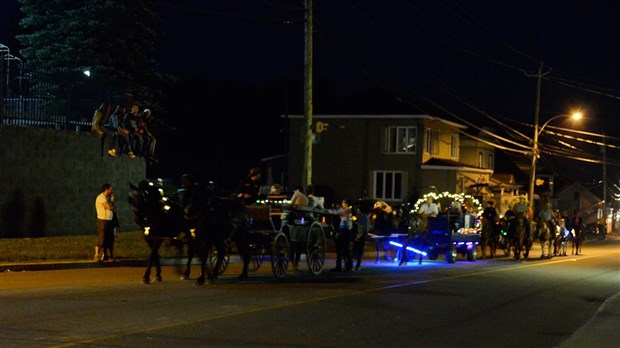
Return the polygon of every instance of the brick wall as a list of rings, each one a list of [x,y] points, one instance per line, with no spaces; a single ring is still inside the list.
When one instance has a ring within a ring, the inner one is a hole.
[[[104,183],[110,183],[115,193],[121,226],[120,231],[136,230],[137,226],[133,222],[131,208],[127,202],[129,182],[138,182],[146,177],[146,164],[142,158],[131,159],[126,156],[115,158],[100,155],[100,139],[92,133],[86,132],[57,131],[52,129],[10,126],[0,126],[0,237],[29,237],[96,234],[96,214],[94,201]]]

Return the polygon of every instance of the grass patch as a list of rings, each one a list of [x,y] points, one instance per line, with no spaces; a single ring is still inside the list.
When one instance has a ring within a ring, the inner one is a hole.
[[[92,260],[94,253],[94,247],[96,243],[96,236],[92,235],[84,236],[68,236],[33,238],[6,238],[0,239],[0,262],[29,262],[59,260],[63,261],[84,260]],[[115,259],[146,259],[150,253],[141,231],[135,231],[133,232],[121,232],[116,235],[114,246]],[[161,257],[174,257],[177,253],[177,249],[163,246],[160,251]]]

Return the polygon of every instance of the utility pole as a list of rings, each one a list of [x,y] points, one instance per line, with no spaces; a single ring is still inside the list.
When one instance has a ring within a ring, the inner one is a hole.
[[[532,155],[530,173],[530,179],[528,196],[529,206],[529,210],[531,214],[534,214],[534,209],[533,205],[534,201],[534,190],[536,178],[536,163],[538,155],[539,115],[540,111],[541,88],[542,72],[542,61],[538,71],[537,78],[537,82],[536,97],[534,117],[534,130],[532,148]]]
[[[606,139],[604,131],[603,134],[603,147],[601,148],[603,160],[603,178],[602,182],[603,186],[603,199],[602,208],[603,226],[607,227],[606,200],[607,201],[607,177],[606,154]],[[605,232],[607,232],[607,228],[606,229],[605,227]]]
[[[312,0],[305,0],[305,49],[304,66],[305,70],[304,79],[304,130],[305,134],[304,159],[304,171],[302,175],[302,185],[307,186],[312,183],[312,148],[313,144],[312,119],[312,58],[313,54],[312,37],[313,26],[312,25]]]

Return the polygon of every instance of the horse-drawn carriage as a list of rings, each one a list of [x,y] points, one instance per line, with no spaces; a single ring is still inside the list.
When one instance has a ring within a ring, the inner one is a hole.
[[[296,270],[301,259],[301,255],[305,253],[308,270],[315,275],[322,274],[327,246],[327,239],[325,230],[332,226],[326,222],[331,214],[328,210],[305,207],[285,207],[276,208],[276,214],[272,205],[247,206],[250,218],[250,235],[252,255],[251,270],[257,270],[266,258],[270,257],[273,274],[279,278],[286,277],[290,263]]]
[[[381,218],[374,220],[374,233],[371,237],[377,242],[377,262],[381,245],[386,241],[397,248],[395,258],[401,265],[417,258],[421,264],[424,255],[431,260],[436,260],[440,254],[445,254],[447,263],[454,263],[458,254],[466,256],[469,261],[475,261],[477,256],[477,246],[481,243],[480,235],[476,229],[457,228],[450,213],[442,213],[435,217],[425,217],[418,213],[410,206],[406,204],[396,209],[386,209],[385,204],[380,204],[375,207],[380,209],[375,214]],[[386,214],[380,212],[390,212],[388,220],[385,218]],[[384,220],[390,221],[387,225]]]

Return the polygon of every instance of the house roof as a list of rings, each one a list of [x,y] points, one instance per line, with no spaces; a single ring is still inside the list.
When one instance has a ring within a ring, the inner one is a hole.
[[[570,195],[574,192],[580,192],[585,195],[587,199],[595,201],[600,201],[601,199],[595,194],[581,183],[578,181],[573,182],[573,183],[568,185],[557,191],[556,195],[559,196]]]
[[[436,158],[432,158],[425,162],[421,165],[421,169],[429,169],[452,170],[456,170],[473,172],[486,173],[491,173],[494,171],[491,169],[485,169],[471,166],[471,165],[451,160],[445,159]]]

